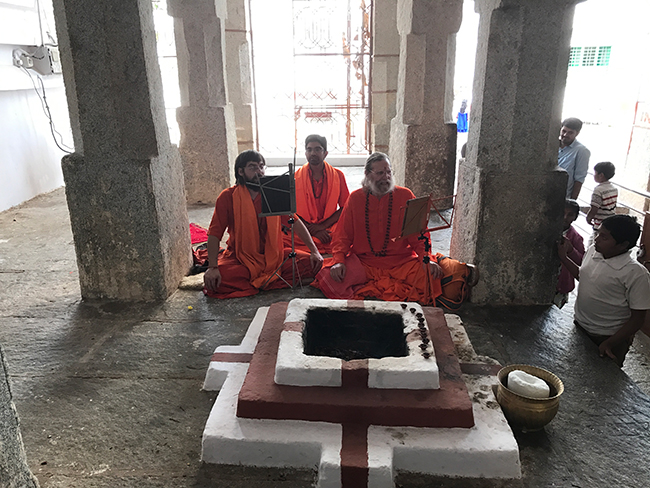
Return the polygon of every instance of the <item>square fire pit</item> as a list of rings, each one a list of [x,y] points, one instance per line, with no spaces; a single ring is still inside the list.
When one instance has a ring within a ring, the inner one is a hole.
[[[358,302],[358,307],[351,307],[352,302],[345,300],[294,299],[289,303],[281,337],[275,369],[275,383],[283,385],[341,387],[343,362],[354,368],[355,362],[368,361],[368,378],[367,387],[389,389],[440,389],[438,366],[430,338],[430,333],[421,307],[415,303],[403,304],[396,302]]]
[[[446,318],[441,309],[428,307],[424,309],[413,303],[399,303],[294,299],[289,304],[282,302],[258,310],[240,346],[219,346],[213,355],[204,385],[205,390],[220,390],[203,432],[202,461],[209,463],[255,466],[318,468],[318,488],[393,487],[395,475],[400,471],[475,479],[496,478],[500,486],[512,485],[502,480],[521,477],[517,443],[492,393],[495,378],[481,373],[463,373]],[[420,376],[420,382],[430,381],[434,370],[437,389],[404,389],[405,384],[413,386],[407,375]],[[278,384],[274,379],[279,373],[308,385]],[[369,386],[387,385],[392,380],[396,388],[381,389]],[[281,340],[284,344],[283,358],[279,356]],[[319,386],[314,379],[332,383]]]

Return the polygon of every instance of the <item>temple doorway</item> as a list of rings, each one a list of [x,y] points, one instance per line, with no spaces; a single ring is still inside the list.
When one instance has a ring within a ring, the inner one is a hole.
[[[369,153],[371,146],[371,118],[369,97],[371,82],[372,1],[368,0],[333,1],[329,0],[280,0],[273,2],[261,0],[250,0],[254,85],[258,141],[260,151],[265,154],[283,155],[292,154],[295,147],[300,147],[305,137],[313,132],[327,137],[329,154],[361,155]]]

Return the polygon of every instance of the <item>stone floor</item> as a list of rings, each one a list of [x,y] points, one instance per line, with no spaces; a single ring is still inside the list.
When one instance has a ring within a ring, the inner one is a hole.
[[[20,419],[28,462],[43,488],[198,487],[311,487],[314,472],[209,466],[200,463],[201,434],[216,394],[200,391],[211,353],[220,344],[239,344],[257,307],[296,297],[320,297],[320,292],[312,288],[267,292],[248,298],[219,301],[205,298],[200,292],[179,290],[162,304],[136,305],[80,301],[74,250],[64,193],[60,189],[0,214],[0,345],[4,348],[14,400]],[[650,410],[648,362],[650,347],[647,338],[637,341],[623,372],[609,360],[600,358],[591,342],[571,326],[572,303],[560,311],[554,307],[480,308],[467,303],[459,312],[477,352],[498,359],[502,364],[529,363],[554,371],[564,382],[566,388],[557,417],[543,431],[533,434],[516,433],[522,462],[523,481],[501,486],[544,487],[650,487]],[[401,487],[475,487],[500,485],[399,474],[397,482]],[[212,209],[190,208],[191,220],[207,226]],[[434,249],[444,248],[444,231],[434,237]]]

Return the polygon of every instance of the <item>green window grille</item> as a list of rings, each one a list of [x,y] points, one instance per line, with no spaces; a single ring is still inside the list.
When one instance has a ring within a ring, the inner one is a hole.
[[[571,47],[570,51],[569,66],[571,67],[580,65],[581,56],[582,52],[582,48],[580,47]]]
[[[610,58],[611,50],[611,46],[601,46],[598,50],[596,65],[599,66],[608,66]]]
[[[594,66],[595,64],[596,59],[597,47],[585,47],[582,59],[582,66]]]

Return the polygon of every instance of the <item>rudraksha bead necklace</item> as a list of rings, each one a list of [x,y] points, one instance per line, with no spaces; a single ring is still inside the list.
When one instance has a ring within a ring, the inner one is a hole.
[[[370,192],[366,192],[365,213],[365,221],[366,235],[372,253],[377,257],[385,257],[387,253],[387,246],[388,246],[391,223],[393,200],[393,193],[392,190],[389,194],[387,225],[386,232],[382,248],[380,251],[375,251],[372,244],[370,234],[369,211],[369,202]]]

